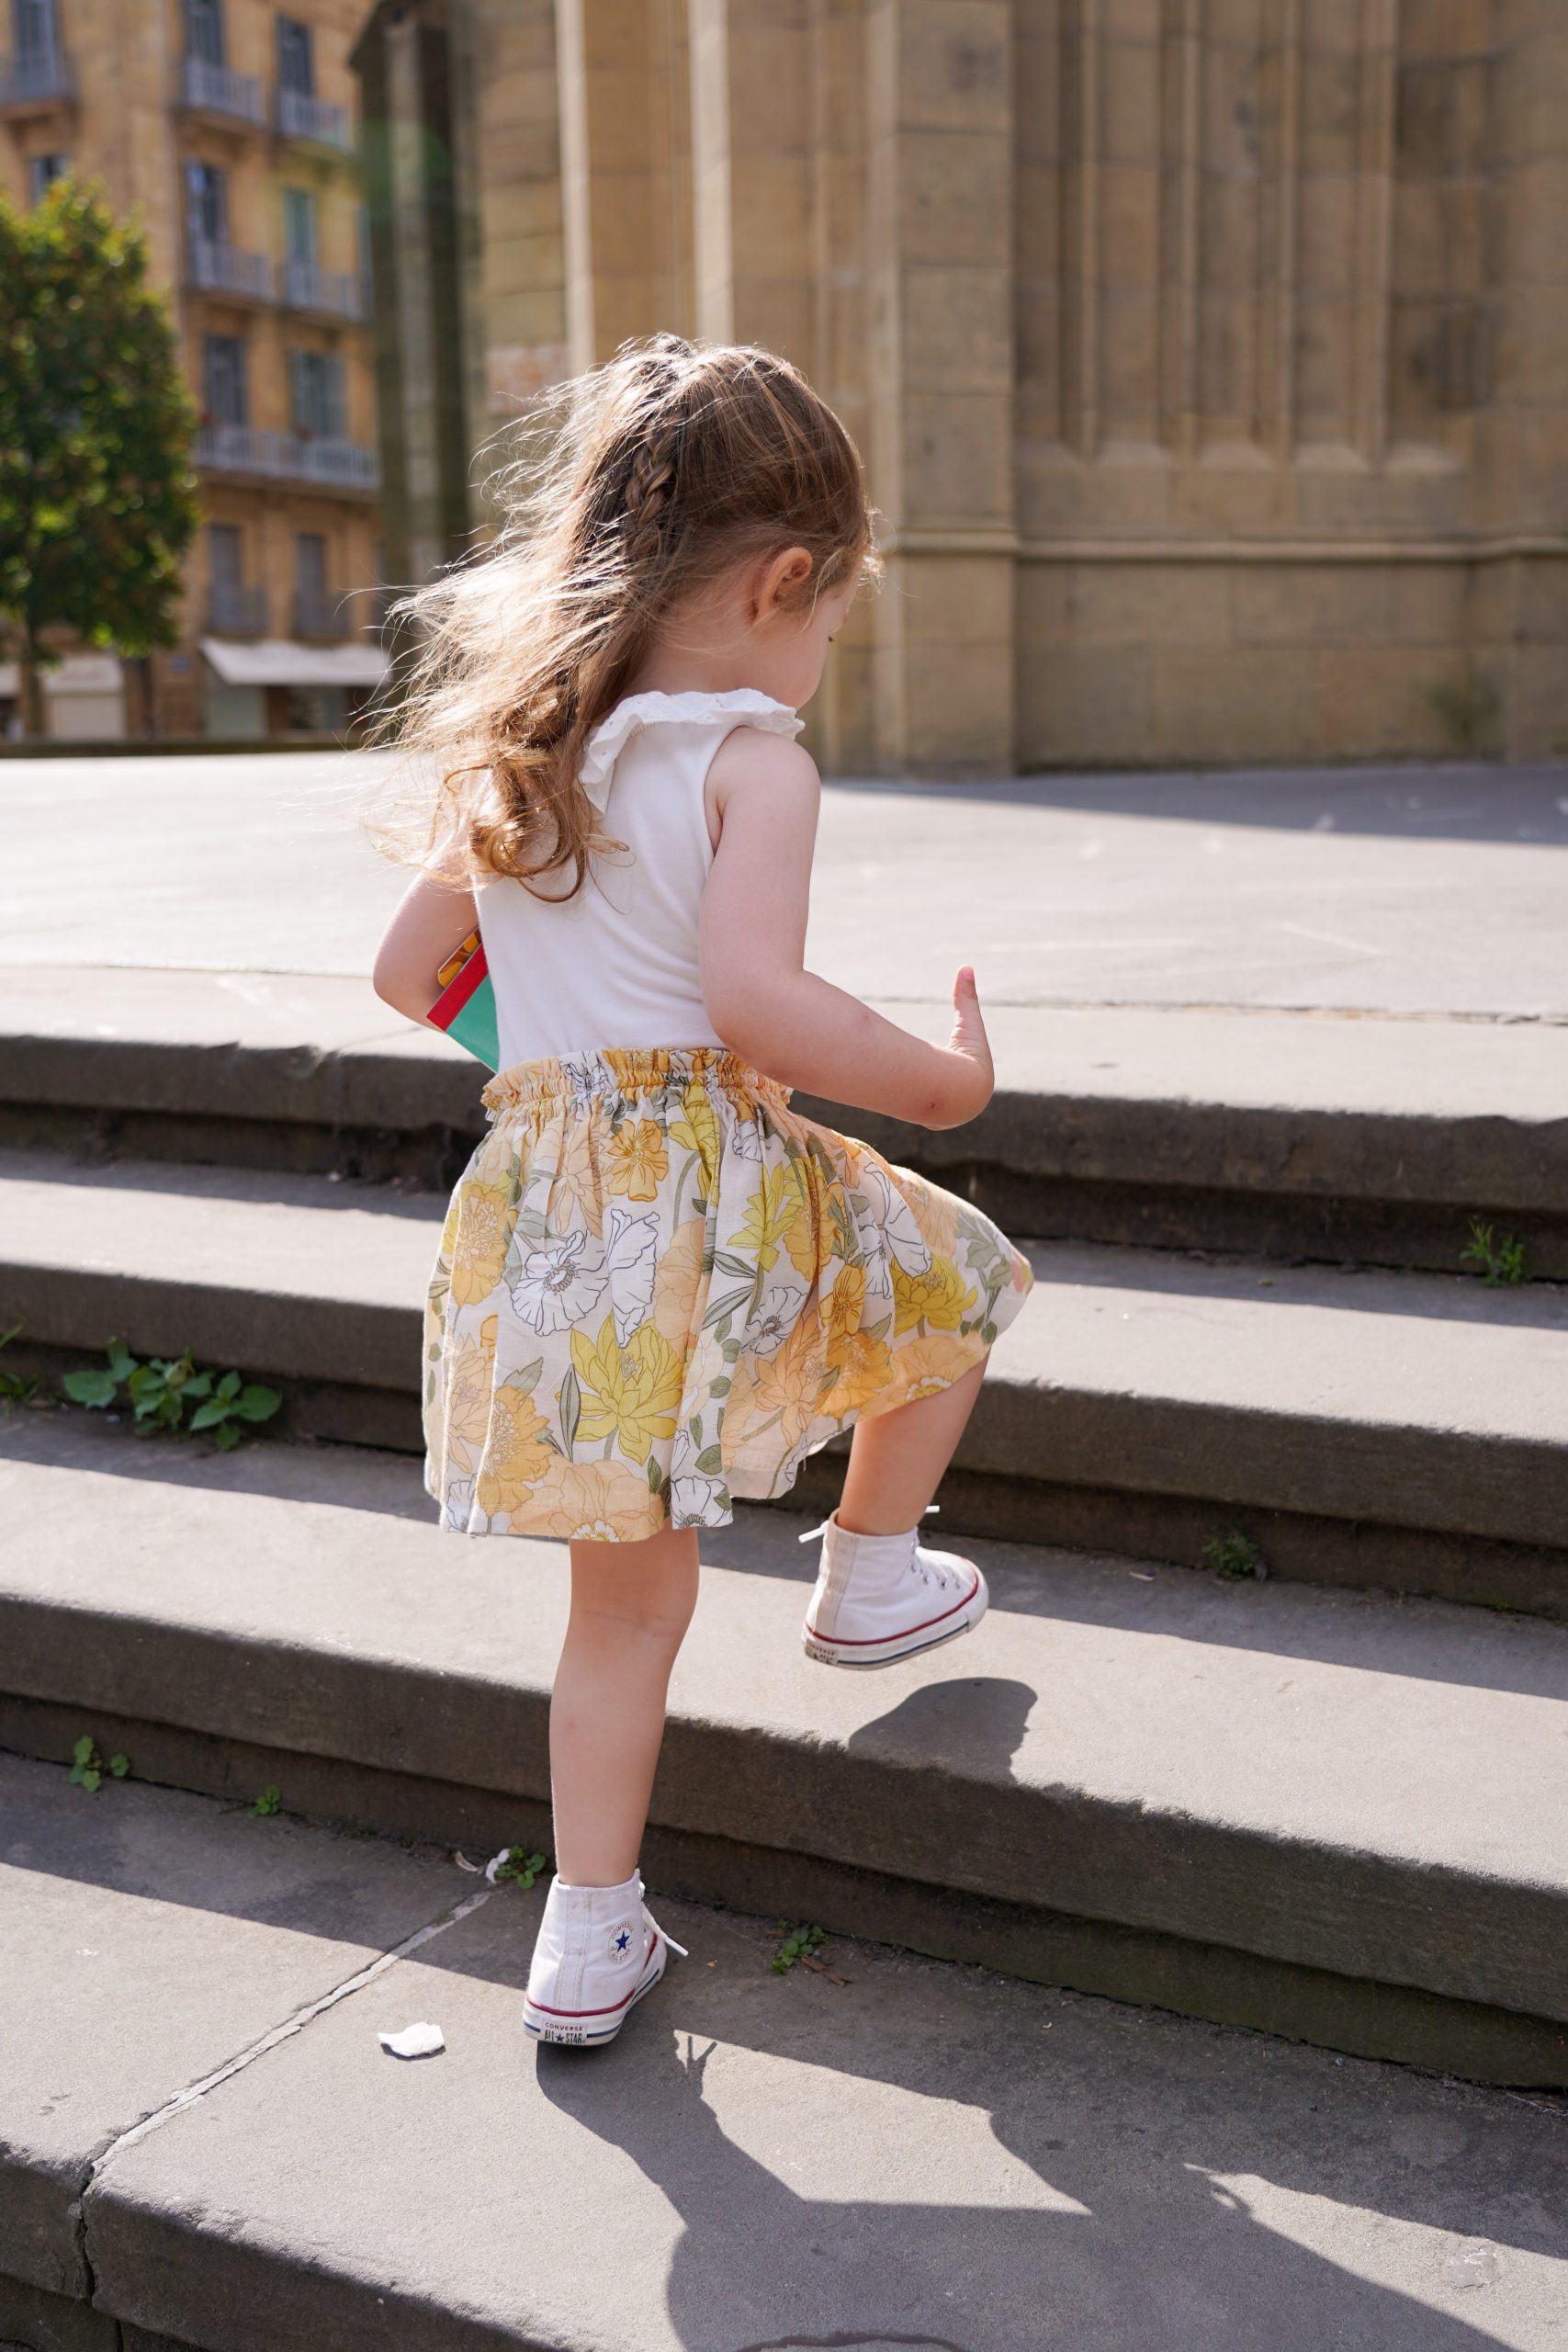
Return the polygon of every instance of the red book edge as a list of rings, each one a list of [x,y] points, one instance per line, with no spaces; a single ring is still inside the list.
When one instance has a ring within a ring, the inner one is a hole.
[[[439,1028],[447,1031],[488,975],[488,963],[482,944],[474,949],[461,968],[430,1008],[429,1020]]]

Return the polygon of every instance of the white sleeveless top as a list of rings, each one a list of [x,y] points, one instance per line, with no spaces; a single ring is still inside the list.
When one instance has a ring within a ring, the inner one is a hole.
[[[502,1068],[607,1046],[636,1047],[721,1046],[703,1002],[698,957],[698,910],[713,859],[703,796],[708,767],[725,738],[741,725],[794,737],[805,723],[794,710],[752,689],[722,693],[640,694],[622,702],[592,731],[579,776],[608,834],[626,848],[592,858],[583,888],[573,899],[551,903],[509,877],[480,878],[475,890],[496,1006]]]

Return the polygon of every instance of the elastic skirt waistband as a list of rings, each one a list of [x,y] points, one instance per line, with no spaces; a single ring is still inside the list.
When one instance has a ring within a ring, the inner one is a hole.
[[[608,1047],[515,1065],[498,1073],[484,1090],[482,1100],[491,1118],[566,1103],[582,1112],[595,1104],[613,1110],[635,1102],[683,1093],[694,1084],[726,1097],[746,1115],[761,1102],[783,1109],[789,1102],[791,1090],[760,1072],[723,1047],[632,1049]]]

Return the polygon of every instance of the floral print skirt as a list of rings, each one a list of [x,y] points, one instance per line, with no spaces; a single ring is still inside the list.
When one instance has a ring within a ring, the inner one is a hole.
[[[502,1071],[484,1092],[491,1125],[455,1189],[427,1299],[423,1381],[427,1484],[448,1530],[629,1542],[675,1526],[728,1524],[733,1498],[778,1496],[789,1487],[804,1457],[855,1421],[949,1386],[975,1364],[1020,1308],[1032,1281],[1028,1263],[976,1209],[789,1108],[789,1092],[719,1048],[596,1051]]]

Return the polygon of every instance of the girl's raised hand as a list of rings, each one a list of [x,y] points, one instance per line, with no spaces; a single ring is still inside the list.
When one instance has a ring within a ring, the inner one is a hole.
[[[947,1050],[959,1066],[953,1072],[952,1114],[940,1124],[958,1125],[977,1115],[989,1101],[994,1090],[994,1067],[972,967],[960,967],[953,988],[953,1022]]]

